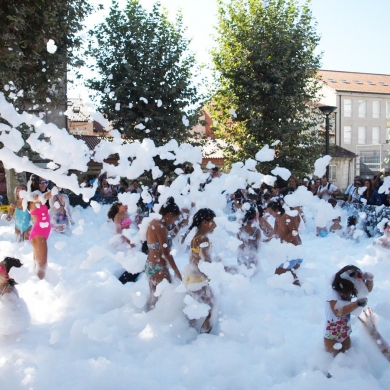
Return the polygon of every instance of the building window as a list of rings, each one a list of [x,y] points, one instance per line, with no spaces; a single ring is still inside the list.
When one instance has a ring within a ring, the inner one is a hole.
[[[331,182],[335,182],[336,180],[336,165],[329,165],[329,181]]]
[[[364,126],[359,126],[358,129],[358,144],[366,144],[366,127]]]
[[[344,99],[344,117],[351,117],[352,115],[352,100],[350,99]]]
[[[380,144],[380,127],[373,127],[372,130],[372,144]]]
[[[358,105],[358,117],[361,118],[366,118],[366,113],[367,109],[366,104],[366,100],[359,100]]]
[[[380,118],[380,103],[382,102],[378,101],[373,101],[373,118]]]
[[[352,126],[344,126],[344,144],[351,144],[352,138]]]
[[[390,118],[390,102],[386,102],[386,118]]]

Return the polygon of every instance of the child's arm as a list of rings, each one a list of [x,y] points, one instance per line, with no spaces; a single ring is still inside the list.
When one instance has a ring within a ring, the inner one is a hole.
[[[204,236],[200,236],[197,242],[200,250],[200,256],[202,260],[210,263],[212,262],[210,246],[210,243],[208,238]]]
[[[329,301],[330,307],[335,316],[339,317],[343,317],[357,309],[358,307],[362,307],[366,306],[367,302],[367,298],[361,298],[353,302],[351,302],[345,305],[340,307],[336,307],[337,303],[341,301],[339,301],[333,300]]]
[[[74,222],[72,218],[72,214],[71,212],[69,199],[67,195],[63,195],[62,197],[64,205],[64,208],[70,223],[73,224],[74,224]]]
[[[3,214],[1,217],[1,219],[7,222],[9,222],[11,221],[15,211],[16,206],[16,202],[15,202],[10,205],[10,207],[9,212],[7,214]]]

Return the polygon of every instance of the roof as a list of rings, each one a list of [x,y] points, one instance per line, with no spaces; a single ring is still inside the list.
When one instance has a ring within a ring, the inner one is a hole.
[[[94,120],[93,123],[93,132],[104,132],[108,131],[100,124],[101,123]]]
[[[328,70],[319,70],[319,74],[323,82],[338,91],[351,92],[371,93],[390,94],[390,75],[382,74],[352,72]]]
[[[335,158],[347,158],[351,159],[357,157],[356,154],[346,149],[336,145],[332,145],[330,149],[330,155]]]
[[[78,98],[68,98],[67,103],[67,110],[68,120],[74,122],[85,122],[92,121],[92,117],[91,117],[90,113],[84,105],[82,99]]]
[[[97,145],[101,142],[101,139],[96,136],[80,135],[72,135],[77,139],[79,139],[84,141],[89,148],[90,150],[94,150]]]

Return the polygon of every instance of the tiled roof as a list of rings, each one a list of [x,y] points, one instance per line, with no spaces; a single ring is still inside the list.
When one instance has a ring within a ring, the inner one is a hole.
[[[93,123],[93,132],[106,132],[107,130],[98,122],[94,120]]]
[[[390,75],[366,73],[350,72],[327,70],[319,70],[319,74],[323,82],[338,91],[351,92],[371,93],[390,94]]]
[[[330,148],[330,154],[332,157],[339,158],[349,158],[351,159],[357,157],[356,154],[346,149],[336,145],[332,145]]]
[[[77,139],[79,139],[84,141],[89,148],[90,150],[94,150],[95,148],[101,141],[97,136],[79,135],[72,135]]]

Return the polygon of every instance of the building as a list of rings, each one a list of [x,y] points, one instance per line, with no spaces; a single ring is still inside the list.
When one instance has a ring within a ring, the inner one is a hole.
[[[378,171],[387,167],[387,160],[390,150],[390,75],[326,70],[320,70],[319,75],[324,83],[323,96],[321,103],[338,107],[332,124],[335,138],[335,145],[356,154],[356,158],[350,173],[352,179],[356,174],[365,177],[371,177]]]
[[[67,102],[67,118],[68,130],[70,134],[76,135],[93,136],[106,135],[107,133],[106,129],[98,122],[93,119],[89,111],[80,98],[69,98]]]

